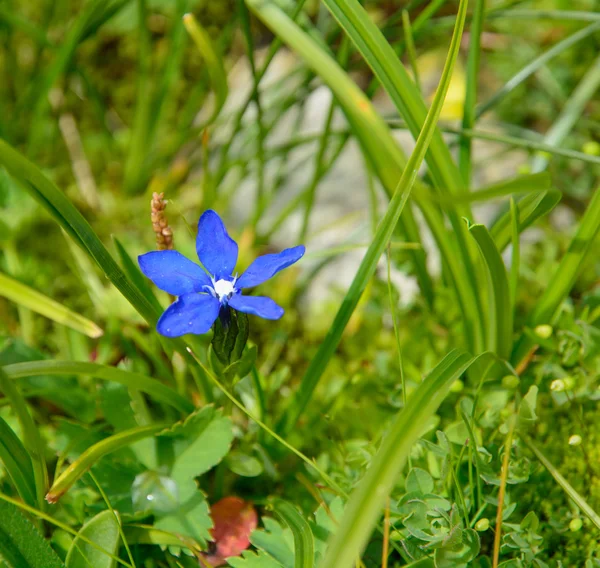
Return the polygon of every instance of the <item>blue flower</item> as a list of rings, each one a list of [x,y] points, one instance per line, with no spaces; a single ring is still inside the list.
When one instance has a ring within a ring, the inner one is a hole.
[[[156,286],[172,295],[178,296],[177,300],[167,308],[158,321],[156,330],[166,337],[178,337],[189,333],[202,334],[208,332],[219,315],[226,317],[230,308],[271,320],[278,320],[285,311],[270,298],[258,296],[243,296],[241,290],[261,284],[283,269],[297,262],[304,254],[305,246],[292,247],[276,254],[268,254],[257,258],[240,277],[232,276],[238,258],[238,246],[230,237],[216,211],[208,210],[199,219],[196,246],[198,257],[208,272],[176,251],[170,250],[150,252],[137,257],[141,270]]]

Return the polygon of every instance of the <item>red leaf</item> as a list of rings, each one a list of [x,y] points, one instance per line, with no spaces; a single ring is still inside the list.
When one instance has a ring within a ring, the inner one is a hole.
[[[214,542],[214,546],[210,554],[203,554],[203,559],[213,567],[224,565],[226,558],[237,556],[250,546],[249,535],[257,527],[258,519],[256,511],[251,503],[244,501],[240,498],[231,496],[222,499],[211,506],[211,515],[214,526],[211,532]]]

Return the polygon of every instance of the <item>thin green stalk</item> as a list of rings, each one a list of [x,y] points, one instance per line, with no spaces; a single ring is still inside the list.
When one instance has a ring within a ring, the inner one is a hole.
[[[536,58],[524,67],[510,79],[490,98],[476,109],[476,118],[479,118],[493,107],[518,86],[534,73],[540,69],[553,58],[559,55],[577,43],[597,32],[600,28],[600,22],[596,22],[576,32],[559,42]]]
[[[463,111],[462,131],[472,129],[475,124],[475,108],[477,100],[477,90],[479,73],[481,46],[481,38],[485,16],[485,6],[486,0],[475,0],[470,30],[466,77],[466,90]],[[459,140],[459,168],[467,188],[471,187],[472,163],[471,149],[472,145],[472,139],[463,135]]]
[[[292,408],[287,414],[280,425],[283,432],[290,432],[308,405],[313,393],[340,341],[345,328],[376,268],[378,262],[392,236],[417,177],[418,170],[423,160],[436,129],[437,122],[450,82],[451,75],[458,52],[465,19],[467,2],[463,0],[460,5],[456,24],[444,70],[430,110],[426,118],[415,147],[401,176],[387,210],[380,224],[376,235],[365,255],[348,291],[325,338],[311,362],[302,379],[300,387]]]
[[[21,302],[17,302],[17,308],[20,326],[21,336],[24,342],[31,346],[36,344],[35,338],[33,312],[29,309],[23,306]],[[4,244],[4,255],[8,271],[13,275],[17,277],[21,276],[21,265],[19,257],[17,253],[14,241],[9,239]]]
[[[416,50],[413,37],[409,14],[407,10],[402,10],[402,22],[406,46],[406,49],[413,74],[416,87],[419,92],[422,92],[418,67]]]
[[[571,131],[581,117],[588,103],[594,96],[600,86],[600,55],[595,61],[574,90],[571,96],[562,109],[555,121],[544,137],[543,143],[555,147],[560,145]],[[549,158],[544,155],[538,155],[533,161],[531,166],[532,172],[539,172],[544,170],[548,164]]]

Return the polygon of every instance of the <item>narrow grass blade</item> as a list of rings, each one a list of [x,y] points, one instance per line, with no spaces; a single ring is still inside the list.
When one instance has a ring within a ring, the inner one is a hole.
[[[294,537],[294,568],[312,568],[314,564],[314,538],[312,532],[308,523],[293,505],[281,499],[274,499],[273,504],[274,510],[277,515],[281,517],[291,530]]]
[[[127,446],[139,440],[156,435],[161,431],[171,426],[168,424],[159,424],[146,425],[130,429],[111,436],[95,444],[86,450],[71,464],[66,469],[55,481],[46,495],[46,500],[52,504],[56,503],[64,493],[102,457],[119,449]]]
[[[153,142],[149,139],[151,124],[152,82],[151,78],[152,56],[151,35],[147,25],[148,17],[146,0],[137,0],[137,16],[138,22],[137,45],[137,60],[138,66],[137,71],[136,104],[131,135],[128,147],[129,151],[125,162],[123,186],[126,193],[132,193],[141,191],[148,177],[148,171],[144,166],[148,152]]]
[[[326,6],[339,23],[388,93],[412,134],[416,139],[424,124],[427,110],[418,90],[391,46],[358,0],[323,0]],[[464,224],[461,220],[460,214],[472,218],[468,203],[456,204],[450,202],[445,209],[453,229],[453,237],[456,243],[456,251],[463,266],[456,274],[468,284],[469,292],[469,301],[461,300],[461,306],[473,305],[477,313],[476,321],[483,320],[483,308],[480,296],[476,269],[472,262],[470,247]],[[455,195],[464,193],[465,183],[437,126],[432,135],[431,143],[425,158],[434,184],[439,190]]]
[[[405,36],[406,52],[407,52],[416,87],[419,92],[422,92],[419,75],[417,60],[416,50],[414,42],[410,18],[408,11],[406,9],[402,11],[402,19],[403,31]]]
[[[476,241],[478,245],[487,270],[490,292],[488,321],[487,350],[496,354],[501,358],[506,359],[510,356],[512,345],[513,321],[513,313],[507,272],[504,263],[496,246],[486,227],[480,224],[469,225],[469,231]]]
[[[563,256],[556,271],[547,284],[541,297],[536,304],[528,319],[528,327],[532,328],[538,325],[550,323],[555,315],[561,304],[568,295],[572,289],[595,239],[600,229],[600,187],[594,193],[567,251]],[[513,363],[518,364],[532,346],[531,341],[527,336],[523,336],[514,349],[513,358]]]
[[[16,363],[4,366],[3,370],[10,379],[16,379],[40,375],[49,375],[61,377],[75,376],[89,376],[108,381],[115,382],[146,393],[157,400],[167,403],[185,414],[191,413],[194,409],[193,403],[169,387],[156,380],[135,372],[89,362],[48,360]]]
[[[375,237],[366,253],[328,333],[304,375],[292,411],[288,413],[284,431],[290,431],[306,407],[326,367],[340,342],[344,330],[359,301],[362,294],[373,274],[380,258],[391,238],[395,227],[401,215],[432,137],[436,130],[436,125],[450,82],[452,72],[459,50],[463,27],[466,16],[467,1],[463,0],[460,5],[455,28],[446,62],[435,97],[414,149],[405,168],[386,212],[379,226]]]
[[[22,443],[7,423],[0,416],[0,460],[23,501],[31,506],[35,506],[36,502],[35,480],[30,456]]]
[[[113,236],[113,240],[122,267],[127,277],[133,284],[153,306],[157,313],[161,312],[163,309],[149,284],[149,280],[143,276],[139,267],[133,260],[125,248],[119,240]]]
[[[577,492],[561,474],[558,470],[544,455],[528,437],[522,436],[521,438],[567,495],[581,510],[599,530],[600,528],[600,517],[581,495]]]
[[[275,3],[267,3],[260,0],[246,0],[246,3],[259,19],[300,55],[331,89],[361,145],[364,152],[373,165],[388,195],[392,196],[406,163],[406,158],[385,123],[375,110],[369,99],[327,52],[323,50],[322,46],[300,28]],[[433,288],[426,266],[423,251],[415,251],[411,256],[421,289],[431,304],[431,292]],[[408,239],[412,242],[421,242],[411,210],[406,208],[401,222]]]
[[[15,178],[22,183],[23,187],[46,209],[77,244],[93,258],[100,268],[138,312],[147,320],[150,325],[154,325],[158,317],[159,313],[150,302],[132,283],[125,275],[98,237],[89,224],[63,193],[33,164],[4,141],[0,139],[0,164]]]
[[[597,32],[600,28],[600,22],[596,22],[576,32],[559,42],[536,58],[524,67],[503,85],[492,97],[482,104],[476,110],[476,118],[480,117],[489,110],[530,76],[541,68],[549,61],[553,58],[559,55],[577,43]]]
[[[0,501],[0,557],[12,568],[66,568],[56,553],[31,522],[19,510],[16,506],[5,501]]]
[[[512,235],[511,233],[512,252],[510,278],[510,287],[511,303],[514,315],[516,307],[519,277],[520,261],[520,237],[519,219],[517,207],[515,200],[511,198],[510,205]]]
[[[518,217],[518,225],[521,233],[530,226],[538,219],[548,214],[560,202],[562,195],[559,191],[553,190],[528,195],[517,203]],[[496,221],[490,230],[490,232],[499,251],[503,251],[511,241],[512,229],[511,212],[507,211]]]
[[[544,143],[553,146],[560,146],[580,118],[590,100],[596,93],[600,85],[600,55],[581,80],[564,106],[553,124],[544,137]],[[545,169],[549,161],[548,157],[544,155],[540,155],[535,158],[532,164],[532,172],[538,172]]]
[[[24,284],[5,275],[0,272],[0,295],[20,305],[46,317],[57,323],[71,328],[92,338],[97,338],[103,335],[102,329],[90,320],[68,309],[68,308]]]
[[[47,467],[45,459],[45,448],[39,431],[28,409],[23,397],[11,380],[7,376],[1,368],[0,371],[0,390],[5,396],[9,402],[20,424],[25,447],[31,458],[35,483],[35,489],[38,507],[43,509],[44,503],[43,497],[49,483]]]
[[[224,68],[222,59],[216,50],[207,32],[199,24],[192,14],[187,13],[184,17],[184,24],[186,29],[193,40],[204,59],[215,95],[215,102],[211,113],[208,119],[202,124],[200,128],[204,128],[212,123],[218,116],[226,101],[228,94],[227,76]]]
[[[84,524],[72,543],[66,558],[66,568],[101,568],[114,568],[113,557],[118,553],[120,538],[118,521],[113,511],[106,510],[95,516]],[[106,553],[82,540],[81,536],[86,537],[107,552]]]
[[[463,113],[462,129],[472,129],[475,124],[475,108],[477,100],[477,92],[481,47],[481,38],[485,16],[485,0],[475,0],[469,38],[469,48],[466,75],[466,89]],[[472,159],[471,153],[472,141],[469,137],[461,136],[459,143],[459,166],[462,176],[467,188],[471,187]]]
[[[341,26],[377,77],[391,98],[415,139],[422,129],[428,112],[421,95],[402,64],[380,30],[357,0],[324,0],[324,4]],[[436,186],[460,193],[464,187],[464,183],[438,128],[432,133],[432,138],[426,159],[432,176],[436,181]]]
[[[491,358],[491,354],[486,354],[474,359],[464,352],[455,350],[445,357],[413,392],[409,399],[406,407],[397,415],[367,472],[351,495],[338,529],[330,539],[322,566],[324,567],[349,568],[354,566],[375,526],[383,508],[386,499],[396,482],[414,443],[422,432],[427,422],[446,396],[452,383],[474,363],[483,358]]]

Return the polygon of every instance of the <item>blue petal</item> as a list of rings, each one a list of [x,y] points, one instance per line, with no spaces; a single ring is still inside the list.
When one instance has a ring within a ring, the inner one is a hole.
[[[236,264],[238,255],[238,245],[230,238],[222,221],[216,212],[208,209],[200,218],[198,225],[198,231],[196,243],[197,255],[204,266],[216,280],[228,277],[232,274]]]
[[[235,294],[228,302],[229,306],[238,311],[259,316],[265,319],[274,320],[280,319],[284,313],[284,310],[271,299],[267,297],[253,296],[244,296],[240,294]]]
[[[155,283],[157,287],[175,296],[202,291],[204,285],[211,285],[210,278],[202,268],[178,252],[171,250],[155,251],[138,256],[138,262],[142,272]]]
[[[236,288],[249,288],[260,284],[267,280],[283,269],[297,262],[305,254],[305,247],[301,245],[295,247],[286,249],[279,253],[265,255],[257,258],[237,281]]]
[[[157,325],[157,331],[161,334],[167,337],[178,337],[189,333],[196,334],[203,334],[209,331],[217,317],[219,313],[220,305],[219,301],[211,295],[193,293],[179,297],[178,300],[169,306],[159,319]]]

